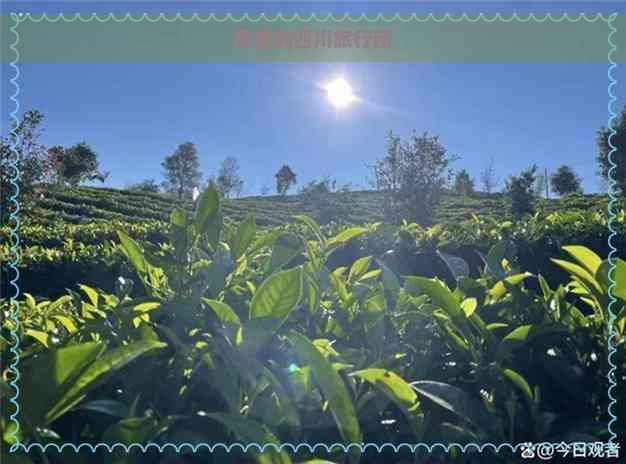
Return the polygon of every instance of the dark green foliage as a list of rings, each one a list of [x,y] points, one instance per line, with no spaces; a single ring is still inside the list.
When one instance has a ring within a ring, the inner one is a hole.
[[[190,142],[180,144],[175,153],[165,158],[162,164],[165,180],[163,184],[165,190],[176,195],[178,199],[190,199],[193,191],[200,186],[201,177],[200,164],[196,148],[194,144]]]
[[[474,180],[465,169],[463,169],[457,173],[455,177],[454,185],[453,189],[456,194],[464,196],[471,196],[474,192]]]
[[[51,159],[45,146],[40,143],[41,128],[44,118],[43,114],[37,110],[31,110],[24,113],[20,121],[12,123],[11,129],[6,137],[0,138],[0,215],[3,225],[12,211],[10,199],[15,193],[15,189],[11,184],[11,179],[15,178],[16,182],[19,186],[19,195],[18,199],[22,210],[29,206],[33,198],[38,184],[45,181],[49,177],[51,170]],[[11,165],[17,165],[19,171],[19,177]]]
[[[536,193],[534,189],[537,176],[537,166],[534,165],[528,169],[523,171],[518,175],[510,177],[506,182],[505,190],[510,202],[511,213],[517,218],[523,217],[525,215],[534,213],[536,198]]]
[[[431,136],[427,133],[418,136],[415,131],[407,141],[403,141],[391,131],[388,136],[387,155],[372,166],[375,187],[384,194],[384,204],[383,209],[386,220],[398,224],[404,219],[424,225],[432,224],[435,220],[435,209],[443,195],[443,190],[450,179],[451,173],[448,166],[456,157],[449,154],[436,136]]]
[[[103,183],[109,175],[105,173],[98,172],[98,162],[96,153],[87,143],[83,142],[69,148],[55,147],[52,150],[54,157],[54,164],[57,177],[60,182],[66,182],[75,187],[83,181],[90,181],[97,180]]]
[[[626,105],[620,114],[614,121],[613,129],[617,132],[611,138],[612,145],[617,149],[610,155],[615,166],[611,177],[614,179],[617,191],[626,197]],[[598,131],[597,138],[598,151],[597,158],[600,173],[604,179],[608,181],[609,177],[609,170],[611,166],[609,162],[609,154],[612,150],[609,144],[610,129],[603,127]]]
[[[296,175],[288,165],[283,165],[279,170],[275,176],[276,180],[276,190],[279,195],[285,195],[291,186],[296,184],[297,180]]]
[[[566,165],[561,165],[551,177],[550,180],[552,190],[559,195],[563,196],[576,193],[582,193],[581,178],[574,172],[572,168]]]

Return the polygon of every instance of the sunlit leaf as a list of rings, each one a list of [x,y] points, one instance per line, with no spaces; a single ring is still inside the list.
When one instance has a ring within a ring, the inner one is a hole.
[[[199,233],[206,231],[209,222],[217,216],[220,207],[219,194],[214,184],[211,181],[208,187],[200,196],[198,200],[198,203],[193,222],[194,229]]]
[[[583,267],[592,275],[596,274],[602,262],[601,258],[595,253],[591,250],[583,246],[564,246],[561,248],[571,256]]]
[[[515,371],[511,369],[503,369],[503,373],[505,377],[513,383],[520,391],[523,395],[529,407],[533,408],[533,396],[532,391],[529,385],[525,379],[520,374]]]
[[[240,326],[241,322],[239,317],[231,307],[227,304],[223,302],[206,298],[202,298],[203,302],[211,308],[221,322],[225,324],[230,323]]]
[[[125,233],[119,230],[118,229],[117,233],[123,251],[135,268],[140,274],[145,274],[147,271],[147,265],[143,251],[137,242]]]
[[[234,260],[239,259],[246,251],[254,239],[256,232],[256,228],[254,216],[251,215],[243,222],[239,226],[231,245],[231,253]]]
[[[502,298],[506,294],[508,290],[507,285],[513,286],[518,285],[526,279],[532,276],[532,274],[527,272],[513,275],[502,280],[497,283],[489,290],[489,294],[492,299],[492,302],[496,302]]]
[[[340,433],[345,442],[361,442],[361,434],[358,422],[351,398],[342,379],[332,366],[306,337],[296,332],[292,332],[290,338],[298,355],[306,364],[310,365],[313,377],[328,403]]]
[[[395,403],[407,418],[415,433],[421,436],[421,422],[420,417],[417,413],[419,406],[418,398],[413,388],[399,376],[395,373],[386,369],[373,369],[372,368],[354,372],[350,375],[361,378],[369,383]],[[418,439],[422,437],[417,436]]]
[[[225,426],[235,434],[240,442],[247,444],[251,443],[262,444],[280,444],[279,440],[262,424],[239,415],[219,413],[210,413],[205,416],[219,422]],[[273,447],[266,447],[265,451],[259,453],[258,448],[253,447],[249,449],[255,454],[256,461],[260,464],[291,464],[292,461],[286,451],[278,451]]]
[[[473,298],[468,298],[462,301],[461,306],[462,309],[466,317],[469,318],[475,311],[478,305],[478,303],[477,299],[472,297]]]
[[[89,365],[64,392],[63,396],[58,398],[46,414],[46,423],[51,422],[63,414],[81,400],[87,392],[106,376],[112,373],[148,352],[166,347],[165,343],[149,340],[142,340],[109,351]]]
[[[272,275],[263,282],[254,295],[250,305],[250,319],[266,317],[270,317],[282,320],[287,317],[292,310],[296,307],[302,296],[302,268],[298,267],[289,270],[278,272]]]

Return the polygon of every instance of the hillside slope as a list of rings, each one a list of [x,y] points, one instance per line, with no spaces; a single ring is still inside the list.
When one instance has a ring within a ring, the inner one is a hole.
[[[171,209],[179,202],[164,194],[154,194],[107,188],[80,187],[72,189],[50,190],[37,200],[29,219],[37,223],[57,222],[78,223],[115,219],[132,222],[151,220],[168,220]],[[318,214],[316,204],[304,195],[288,195],[283,197],[277,196],[258,196],[224,200],[224,216],[236,222],[253,213],[259,226],[273,226],[291,222],[295,214],[306,214],[315,218]],[[469,198],[453,195],[445,196],[436,213],[435,223],[456,222],[470,218],[472,214],[487,215],[502,218],[507,216],[506,200],[500,193],[488,196],[484,195]],[[345,193],[329,193],[327,198],[341,205],[348,213],[347,217],[337,218],[349,223],[367,223],[381,220],[382,194],[376,191],[356,191]],[[607,205],[606,195],[582,195],[560,200],[541,200],[539,204],[547,212],[564,209],[588,209],[594,207],[606,209]]]

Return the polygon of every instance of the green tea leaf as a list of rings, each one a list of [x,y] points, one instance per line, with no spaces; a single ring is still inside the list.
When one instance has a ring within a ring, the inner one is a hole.
[[[468,298],[462,301],[461,306],[464,313],[467,318],[469,318],[475,311],[478,305],[478,303],[477,299],[472,297],[473,298]]]
[[[306,337],[296,332],[292,332],[290,338],[298,355],[305,363],[310,365],[313,377],[328,403],[342,438],[347,442],[361,442],[362,437],[353,404],[347,389],[341,377],[333,368],[331,364]]]
[[[416,438],[420,439],[421,431],[421,420],[417,413],[419,409],[419,404],[417,395],[411,386],[399,376],[393,372],[386,369],[373,369],[371,368],[354,372],[350,375],[358,377],[368,382],[392,401],[396,404],[407,418],[417,436]]]
[[[125,233],[119,230],[118,229],[117,233],[123,251],[139,274],[146,274],[148,266],[145,259],[143,251],[136,241]]]
[[[83,404],[77,407],[76,410],[92,411],[116,417],[124,418],[128,416],[130,410],[127,405],[119,401],[111,400],[95,400]]]
[[[287,264],[293,259],[304,251],[304,247],[301,239],[297,235],[286,233],[281,235],[274,241],[270,258],[267,262],[266,273],[271,273],[281,268]]]
[[[205,416],[221,423],[233,432],[241,442],[247,444],[251,443],[264,444],[280,444],[279,440],[263,425],[257,422],[239,415],[219,413],[210,413]],[[268,447],[262,452],[256,451],[258,449],[254,447],[250,450],[255,453],[255,458],[259,464],[291,464],[291,460],[288,454],[284,450],[279,452],[276,448]]]
[[[511,369],[503,369],[503,375],[515,385],[520,391],[523,395],[529,407],[532,408],[534,403],[532,391],[529,385],[525,379],[520,374],[515,371]]]
[[[214,312],[217,316],[220,321],[225,324],[230,323],[240,326],[241,322],[238,316],[232,308],[227,304],[223,302],[206,298],[202,298],[203,302],[209,306]]]
[[[527,272],[513,275],[502,280],[497,283],[489,290],[489,294],[492,299],[492,302],[496,302],[502,298],[506,294],[507,290],[505,283],[512,286],[518,285],[533,274]]]
[[[411,384],[416,391],[436,404],[473,424],[484,431],[488,431],[492,430],[492,421],[488,412],[480,400],[471,396],[467,393],[459,388],[446,383],[429,381],[419,381]]]
[[[602,262],[601,258],[595,253],[591,250],[583,246],[564,246],[561,248],[571,256],[583,267],[592,275],[596,274]]]
[[[450,290],[441,282],[437,280],[421,277],[409,276],[405,278],[410,284],[416,287],[429,296],[434,303],[442,308],[447,314],[453,318],[457,318],[465,317],[463,310],[459,302]]]
[[[55,402],[46,414],[46,423],[50,423],[59,417],[81,400],[87,392],[106,376],[111,374],[139,357],[151,351],[164,348],[167,344],[151,340],[142,340],[107,352],[98,359],[90,364],[64,392],[63,396],[55,399]]]
[[[48,347],[49,338],[49,334],[47,332],[31,329],[26,329],[23,333],[27,336],[29,336],[35,339],[44,346]]]
[[[369,267],[372,260],[372,256],[365,256],[367,257],[362,257],[356,260],[352,265],[349,272],[348,281],[352,282],[359,278],[366,272]]]
[[[337,247],[341,246],[345,244],[351,240],[357,237],[365,234],[369,232],[369,229],[365,227],[353,227],[345,230],[328,240],[327,245],[328,248]]]
[[[602,289],[592,274],[590,274],[588,270],[574,263],[558,259],[553,259],[552,257],[551,261],[559,266],[574,276],[578,277],[584,284],[588,286],[589,290],[598,294],[602,294]]]
[[[298,267],[289,270],[278,272],[272,275],[264,281],[253,296],[250,306],[250,319],[269,317],[284,320],[297,305],[302,297],[302,268]]]
[[[212,181],[208,187],[199,197],[197,207],[193,221],[193,226],[197,233],[201,233],[205,232],[211,219],[215,219],[219,211],[220,207],[219,194]]]
[[[234,260],[238,259],[243,255],[254,239],[256,232],[256,228],[254,216],[250,215],[245,221],[241,223],[233,240],[231,246],[231,253]]]
[[[21,378],[22,416],[21,421],[32,426],[42,426],[47,424],[44,418],[47,412],[58,400],[80,374],[84,370],[96,359],[105,348],[102,343],[91,342],[50,350],[25,361],[20,365]],[[45,383],[40,379],[46,379]]]

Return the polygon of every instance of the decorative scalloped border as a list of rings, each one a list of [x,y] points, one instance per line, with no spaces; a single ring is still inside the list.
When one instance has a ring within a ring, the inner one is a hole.
[[[611,418],[607,426],[611,442],[617,440],[617,434],[613,430],[613,425],[617,420],[617,416],[613,413],[613,409],[616,405],[617,401],[613,394],[613,390],[618,386],[615,374],[617,368],[612,359],[617,350],[614,340],[617,334],[614,325],[617,316],[612,310],[617,301],[614,292],[615,284],[614,275],[616,268],[616,257],[617,249],[613,243],[617,234],[613,226],[616,215],[615,209],[617,200],[616,191],[616,181],[614,176],[617,165],[613,160],[613,156],[617,150],[612,140],[616,133],[614,126],[616,115],[613,109],[613,104],[617,101],[612,89],[618,84],[613,74],[617,65],[613,58],[618,46],[613,41],[613,35],[618,31],[613,24],[614,14],[608,22],[609,32],[607,39],[609,46],[608,57],[609,67],[607,73],[609,81],[607,92],[609,99],[607,106],[609,114],[607,125],[610,131],[608,142],[610,149],[608,157],[610,167],[608,171],[608,193],[609,197],[608,210],[609,215],[608,226],[610,233],[608,238],[609,252],[608,258],[610,266],[608,275],[609,279],[609,303],[608,307],[609,317],[609,329],[608,352],[607,360],[610,367],[607,376],[609,385],[607,394],[609,398],[608,413]]]
[[[610,232],[608,243],[610,250],[608,258],[610,264],[609,277],[609,351],[607,360],[610,366],[607,376],[609,383],[608,393],[609,401],[608,412],[611,418],[608,424],[609,444],[614,443],[618,435],[613,431],[613,424],[618,420],[613,411],[617,401],[612,392],[618,386],[615,376],[616,366],[612,359],[617,350],[613,340],[616,333],[613,326],[616,316],[611,309],[617,301],[613,293],[617,249],[613,243],[616,233],[614,229],[616,198],[616,182],[613,176],[617,166],[612,157],[617,150],[612,141],[616,131],[613,125],[616,115],[612,107],[616,100],[613,90],[617,82],[613,74],[617,65],[613,57],[617,49],[613,37],[617,30],[613,23],[618,13],[607,14],[566,14],[554,15],[550,13],[539,15],[532,13],[525,15],[514,13],[509,15],[480,13],[472,15],[464,13],[457,15],[447,13],[438,15],[431,13],[421,15],[414,13],[385,15],[381,13],[370,15],[366,14],[320,15],[313,13],[306,15],[261,14],[251,15],[246,13],[239,15],[228,14],[220,15],[212,13],[206,15],[177,13],[172,15],[163,13],[152,15],[145,13],[134,16],[129,13],[118,16],[114,14],[67,15],[60,13],[55,15],[23,13],[11,13],[14,24],[10,29],[16,39],[9,47],[15,54],[15,58],[10,64],[16,73],[10,82],[15,88],[15,93],[9,97],[16,107],[10,114],[10,119],[18,124],[19,99],[19,52],[16,47],[19,42],[18,24],[25,21],[40,22],[109,21],[122,22],[161,21],[240,22],[279,21],[292,22],[296,20],[304,22],[380,21],[423,22],[429,21],[474,22],[514,22],[544,21],[556,22],[605,21],[609,29],[607,40],[609,47],[607,58],[609,65],[607,76],[609,80],[607,91],[609,98],[608,107],[609,117],[607,121],[610,132],[608,142],[611,149],[608,155],[610,167],[608,173],[609,216],[608,227]],[[10,180],[16,191],[9,199],[15,207],[9,218],[14,224],[10,232],[14,260],[8,264],[16,276],[9,282],[15,289],[15,293],[10,299],[11,311],[9,317],[15,322],[15,330],[10,331],[16,343],[10,348],[15,357],[9,368],[15,375],[10,384],[17,392],[9,399],[16,409],[10,417],[16,428],[11,434],[16,442],[10,448],[11,454],[21,449],[27,452],[37,448],[44,452],[48,449],[55,449],[59,452],[69,447],[78,453],[81,449],[88,449],[93,453],[99,448],[104,448],[111,452],[117,448],[129,452],[134,448],[146,452],[151,448],[157,448],[161,453],[170,447],[179,454],[186,448],[195,453],[204,448],[212,453],[221,448],[230,453],[235,447],[245,452],[252,448],[262,451],[272,448],[277,450],[290,449],[295,453],[304,447],[313,453],[318,447],[330,452],[338,448],[346,452],[355,448],[363,452],[373,447],[379,454],[385,448],[392,448],[396,454],[404,448],[414,453],[421,447],[431,453],[438,447],[448,453],[453,447],[464,453],[474,449],[480,453],[487,449],[498,452],[502,449],[508,449],[513,452],[526,448],[530,443],[467,443],[401,444],[352,443],[348,444],[302,443],[263,444],[221,443],[210,444],[172,443],[95,444],[83,443],[46,444],[34,443],[26,445],[19,442],[19,405],[17,401],[19,397],[19,351],[18,318],[20,289],[18,284],[20,255],[19,220],[19,168],[17,164],[18,154],[15,148],[17,142],[11,148],[15,156],[12,166],[15,174]],[[556,447],[564,443],[533,443],[535,447]],[[11,133],[17,136],[12,128]]]
[[[111,21],[120,22],[130,21],[135,22],[147,21],[152,22],[163,20],[169,22],[179,21],[188,22],[196,21],[205,22],[213,21],[220,22],[240,22],[244,21],[257,22],[261,21],[272,22],[280,21],[289,22],[297,21],[306,22],[340,22],[344,21],[355,22],[363,21],[370,22],[382,21],[387,23],[396,21],[407,22],[424,22],[428,21],[443,22],[447,21],[458,22],[466,21],[471,22],[493,22],[497,21],[506,22],[527,22],[531,21],[540,22],[575,22],[584,21],[591,22],[602,21],[609,22],[614,19],[615,13],[607,15],[601,13],[591,14],[582,13],[574,14],[563,13],[559,15],[529,13],[525,15],[514,13],[507,15],[496,13],[491,15],[483,13],[471,14],[464,13],[456,15],[448,13],[440,14],[419,14],[415,13],[407,14],[368,14],[364,13],[358,14],[345,13],[336,15],[331,13],[325,14],[284,14],[279,12],[275,14],[268,14],[264,13],[254,14],[245,13],[241,14],[219,14],[211,13],[203,15],[197,13],[185,14],[178,13],[172,14],[161,13],[155,14],[142,13],[135,15],[128,13],[117,16],[113,13],[100,15],[95,13],[85,15],[78,13],[72,15],[61,13],[55,15],[24,13],[16,14],[18,22],[29,20],[35,22],[56,22],[60,21],[69,22],[79,21],[84,22],[96,21],[103,22]]]

